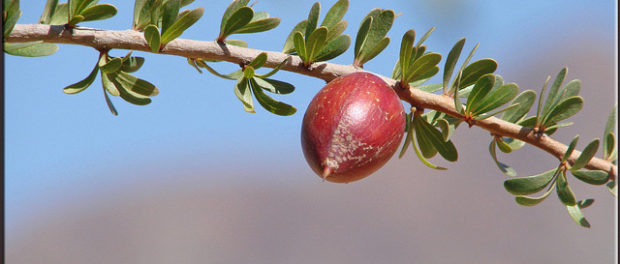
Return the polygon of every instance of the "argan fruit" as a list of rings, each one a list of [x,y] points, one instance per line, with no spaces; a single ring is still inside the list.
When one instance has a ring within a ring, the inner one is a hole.
[[[338,183],[346,183],[362,179],[379,169],[393,156],[400,144],[405,127],[405,113],[401,102],[394,90],[380,78],[372,74],[364,72],[357,72],[334,79],[318,92],[309,105],[304,116],[301,135],[302,148],[306,159],[312,170],[326,181]]]

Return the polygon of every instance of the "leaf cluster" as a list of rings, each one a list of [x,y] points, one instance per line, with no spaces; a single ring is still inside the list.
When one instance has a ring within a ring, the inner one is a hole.
[[[233,0],[226,10],[223,15],[220,27],[220,33],[217,39],[217,41],[221,43],[225,42],[232,45],[247,47],[247,43],[240,40],[228,40],[226,39],[230,34],[250,33],[265,32],[278,26],[280,22],[280,18],[274,17],[270,17],[267,12],[254,12],[251,6],[247,6],[250,0]]]

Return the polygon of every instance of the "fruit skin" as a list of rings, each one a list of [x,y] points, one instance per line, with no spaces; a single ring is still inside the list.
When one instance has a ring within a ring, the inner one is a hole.
[[[309,105],[304,116],[301,135],[302,147],[306,160],[315,173],[327,181],[338,183],[346,183],[362,179],[382,167],[391,157],[399,147],[405,127],[405,113],[401,102],[394,90],[380,78],[372,74],[364,72],[356,72],[333,80],[317,93]]]

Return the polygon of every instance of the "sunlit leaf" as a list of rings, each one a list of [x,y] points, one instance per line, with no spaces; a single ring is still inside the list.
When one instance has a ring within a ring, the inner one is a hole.
[[[253,77],[254,81],[261,87],[266,90],[272,93],[279,94],[288,94],[293,92],[295,88],[292,84],[289,83],[271,79],[265,78]]]
[[[298,32],[305,32],[305,31],[307,24],[307,20],[303,20],[296,25],[288,36],[283,47],[282,52],[285,53],[289,54],[295,51],[294,38],[295,33]],[[303,35],[302,38],[303,40]]]
[[[252,68],[257,69],[263,66],[267,60],[267,54],[264,52],[262,52],[253,60],[246,66],[254,67]]]
[[[220,25],[220,33],[225,32],[226,32],[225,28],[227,25],[227,23],[233,14],[239,10],[241,8],[246,6],[249,2],[249,0],[233,0],[229,6],[228,6],[223,15]]]
[[[601,170],[576,170],[570,172],[578,179],[584,182],[594,185],[601,185],[605,184],[608,180],[610,175],[606,172]]]
[[[166,34],[165,33],[172,24],[177,20],[181,6],[180,0],[169,0],[165,1],[162,7],[162,11],[161,18],[162,16],[161,28],[162,34]]]
[[[445,91],[448,88],[449,82],[451,78],[454,68],[455,67],[463,47],[465,43],[465,38],[462,38],[453,46],[446,59],[446,61],[444,66],[443,83],[443,87]]]
[[[275,67],[269,72],[265,74],[257,74],[255,75],[262,78],[266,78],[271,76],[278,72],[283,65],[289,60],[290,56],[283,61]]]
[[[321,25],[326,27],[330,29],[339,22],[341,21],[347,11],[349,5],[349,1],[347,0],[338,0],[328,11]]]
[[[570,156],[574,150],[578,142],[579,136],[580,135],[576,135],[570,143],[568,147],[561,160],[561,162],[565,162]]]
[[[307,62],[313,62],[315,57],[322,49],[325,44],[327,33],[327,28],[323,27],[320,27],[313,31],[307,39],[306,44],[306,52]]]
[[[483,114],[481,113],[486,113],[499,107],[514,99],[517,94],[519,89],[517,85],[513,83],[503,85],[497,89],[490,92],[482,101],[479,107],[474,110],[474,115]]]
[[[566,119],[572,116],[581,110],[583,106],[583,98],[579,96],[574,96],[563,100],[552,108],[551,109],[548,114],[542,121],[543,127]]]
[[[58,0],[47,0],[47,1],[42,14],[40,18],[39,19],[38,23],[43,24],[49,24],[58,4]]]
[[[317,28],[320,11],[321,7],[320,6],[320,2],[315,2],[311,8],[307,19],[307,23],[304,36],[305,38],[309,38],[309,37],[315,30]]]
[[[308,59],[306,52],[306,47],[305,42],[301,33],[302,32],[295,32],[294,37],[294,45],[297,55],[306,63]]]
[[[121,69],[122,63],[122,62],[121,58],[114,58],[108,61],[102,60],[99,61],[99,66],[100,70],[104,73],[113,73],[117,72]]]
[[[122,83],[125,88],[140,95],[147,96],[149,97],[158,95],[159,91],[156,86],[147,81],[138,78],[130,74],[123,72],[119,72],[116,79],[120,83]]]
[[[63,89],[63,92],[67,94],[75,94],[80,92],[84,90],[90,86],[96,77],[99,70],[99,68],[97,64],[95,66],[89,75],[84,79],[76,83],[72,84],[68,86]]]
[[[107,92],[114,96],[119,96],[119,92],[117,87],[116,86],[111,80],[113,78],[108,77],[109,75],[107,74],[103,74],[101,75],[102,85]]]
[[[3,45],[4,51],[8,54],[16,56],[33,57],[48,56],[54,54],[58,49],[58,45],[51,43],[46,43],[42,41],[35,41],[33,42],[12,43],[4,42]]]
[[[204,12],[204,8],[197,8],[193,10],[177,19],[161,36],[161,43],[164,45],[175,39],[180,36],[183,32],[191,26],[201,18]]]
[[[571,206],[567,205],[566,207],[569,213],[569,214],[574,221],[576,223],[583,227],[590,228],[591,226],[582,213],[578,205],[575,205]]]
[[[108,95],[106,91],[107,89],[106,85],[114,84],[112,84],[108,79],[107,84],[104,80],[104,78],[103,76],[106,74],[102,74],[102,84],[103,92],[106,103],[109,109],[113,115],[117,116],[118,114],[118,113]],[[114,89],[116,89],[115,86]],[[107,78],[106,79],[107,81]]]
[[[363,42],[358,44],[356,38],[356,47],[360,47],[356,50],[355,57],[356,65],[362,65],[374,57],[384,49],[390,41],[388,40],[384,40],[394,21],[395,15],[393,10],[388,10],[374,9],[364,18],[372,17],[372,22],[364,39]]]
[[[89,7],[83,10],[80,14],[84,17],[84,21],[102,20],[105,19],[112,17],[116,15],[117,11],[116,7],[110,4],[98,4]]]
[[[548,92],[547,99],[545,100],[544,107],[542,112],[544,117],[544,115],[545,115],[558,103],[561,96],[558,93],[567,73],[567,69],[565,66],[557,75],[553,83],[549,89]]]
[[[594,139],[596,140],[591,141],[584,149],[580,155],[575,161],[571,169],[574,170],[578,170],[584,167],[592,158],[596,153],[598,149],[600,140],[598,139]]]
[[[250,81],[252,89],[256,98],[261,105],[268,111],[278,115],[284,116],[288,116],[294,114],[297,109],[292,106],[282,102],[275,100],[264,93],[262,88],[255,82],[255,78],[251,78]]]
[[[275,17],[273,18],[266,18],[250,22],[241,28],[231,33],[251,33],[262,32],[267,31],[276,27],[280,24],[280,18]]]
[[[342,35],[331,41],[326,44],[318,55],[316,55],[315,61],[324,61],[332,59],[340,55],[346,51],[350,45],[351,39],[349,35]]]
[[[147,43],[151,49],[152,52],[157,53],[159,50],[161,42],[161,38],[160,33],[158,29],[155,25],[149,25],[144,28],[144,36],[146,40]]]
[[[248,43],[242,40],[228,39],[227,38],[224,42],[225,44],[234,46],[243,47],[247,48],[248,47]]]
[[[468,96],[466,104],[466,111],[472,113],[483,103],[483,100],[491,90],[493,88],[495,81],[495,76],[492,74],[488,74],[479,78],[476,82],[474,86]]]
[[[512,102],[512,104],[519,104],[518,107],[512,109],[503,113],[500,117],[500,119],[504,120],[511,123],[515,123],[521,120],[529,111],[536,99],[536,93],[532,90],[525,90],[518,95]]]
[[[617,197],[617,184],[615,180],[612,180],[606,184],[606,186],[611,194],[615,197]]]
[[[453,144],[450,140],[444,142],[444,138],[441,133],[441,132],[431,125],[425,120],[421,118],[415,117],[414,121],[417,133],[422,136],[422,138],[430,143],[444,159],[454,162],[458,159],[457,151]],[[418,142],[420,143],[420,138],[418,138]]]
[[[243,104],[244,110],[247,112],[251,113],[255,113],[252,97],[252,94],[248,79],[244,78],[240,78],[235,86],[234,92],[237,97]]]
[[[53,25],[59,25],[66,24],[68,20],[68,7],[67,3],[57,4],[55,11],[49,21],[48,24]]]
[[[572,206],[576,204],[576,200],[575,196],[573,192],[568,184],[566,177],[563,171],[560,171],[560,172],[557,178],[556,184],[556,188],[559,199],[566,205]]]
[[[466,67],[463,71],[460,87],[465,87],[476,82],[480,77],[488,73],[492,73],[496,70],[497,66],[497,62],[492,59],[483,59],[476,61]]]
[[[144,63],[145,59],[142,57],[129,57],[124,61],[123,62],[121,68],[122,71],[129,73],[139,70]]]

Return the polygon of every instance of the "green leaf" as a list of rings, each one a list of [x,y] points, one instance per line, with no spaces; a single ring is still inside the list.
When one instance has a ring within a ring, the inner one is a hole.
[[[617,197],[617,184],[615,180],[612,180],[606,184],[606,186],[611,194],[615,197]]]
[[[261,105],[268,111],[278,115],[284,116],[288,116],[293,114],[297,111],[294,107],[279,101],[275,100],[267,95],[262,91],[263,88],[256,82],[256,78],[252,78],[250,81],[252,89],[256,98]]]
[[[243,74],[244,78],[249,79],[253,78],[254,76],[254,69],[251,67],[247,67],[243,70]]]
[[[493,73],[497,67],[497,62],[492,59],[482,59],[477,61],[476,61],[466,67],[463,71],[463,73],[460,87],[465,87],[470,85],[474,83],[482,76],[489,73]]]
[[[144,63],[145,59],[142,57],[129,57],[124,61],[123,62],[121,68],[122,71],[129,73],[139,70]]]
[[[305,32],[305,31],[307,24],[307,20],[303,20],[296,25],[288,36],[285,42],[282,52],[288,54],[292,54],[295,50],[294,40],[294,36],[296,32]],[[302,34],[302,38],[303,40],[303,36]]]
[[[254,81],[261,87],[266,90],[272,93],[279,94],[288,94],[293,92],[295,88],[292,84],[285,82],[280,81],[278,80],[270,79],[266,78],[254,77]]]
[[[241,69],[229,74],[221,74],[216,71],[205,63],[199,60],[196,60],[197,65],[206,69],[211,73],[221,78],[232,80],[237,80],[243,76],[243,73]]]
[[[565,78],[565,76],[567,72],[567,68],[565,66],[557,75],[553,83],[548,92],[548,95],[546,101],[545,99],[544,107],[542,112],[544,117],[558,102],[560,98],[560,94],[558,93],[560,89],[561,85]]]
[[[68,86],[63,89],[63,92],[67,94],[75,94],[80,92],[84,90],[90,86],[96,77],[99,69],[97,63],[89,75],[84,79],[76,83],[72,84]]]
[[[467,67],[469,62],[475,53],[479,45],[479,43],[478,42],[470,52],[461,66],[458,72],[461,76],[462,79],[464,69]],[[469,85],[464,85],[461,80],[458,86],[456,81],[457,80],[455,80],[452,85],[453,88],[456,87],[460,89],[468,86]]]
[[[376,44],[373,48],[368,51],[361,54],[358,60],[360,62],[360,66],[364,64],[375,57],[387,47],[390,41],[389,37],[385,37],[380,40]]]
[[[116,77],[108,77],[111,75],[103,73],[101,76],[102,84],[102,85],[107,92],[114,96],[119,96],[119,91],[115,84],[110,80]],[[113,76],[116,76],[116,74],[113,74]]]
[[[474,115],[478,115],[484,113],[486,113],[499,107],[514,99],[518,93],[519,89],[517,85],[513,83],[503,85],[497,89],[490,92],[482,101],[478,108],[474,110]]]
[[[553,123],[557,123],[570,117],[577,113],[582,109],[583,105],[583,98],[579,96],[570,97],[565,99],[553,107],[545,117],[542,122],[543,127],[547,127]]]
[[[355,57],[357,57],[360,52],[361,47],[362,45],[365,41],[368,35],[369,30],[372,23],[373,18],[370,16],[368,16],[364,18],[364,19],[360,25],[360,26],[357,33],[355,45],[354,50]]]
[[[280,22],[280,18],[275,17],[273,18],[267,18],[258,20],[251,22],[239,29],[231,33],[251,33],[262,32],[267,31],[274,28],[278,26]]]
[[[542,108],[542,99],[548,84],[549,80],[550,80],[550,76],[548,76],[545,81],[540,93],[538,100],[537,110],[536,114],[535,118],[536,117],[534,124],[537,125],[541,124],[540,120],[541,121],[543,117],[541,114]]]
[[[50,19],[48,24],[53,25],[62,25],[67,23],[68,19],[68,5],[65,3],[57,5],[55,11]]]
[[[582,209],[586,208],[593,204],[595,200],[593,199],[588,199],[584,200],[581,200],[577,202],[577,206],[581,209]]]
[[[113,73],[117,72],[121,69],[122,63],[122,62],[121,58],[114,58],[108,61],[102,60],[99,61],[99,66],[100,70],[104,73]]]
[[[589,143],[584,149],[580,155],[576,160],[573,165],[572,164],[571,170],[578,170],[584,167],[592,158],[596,153],[598,149],[600,140],[597,138]]]
[[[16,56],[33,57],[47,56],[53,54],[58,50],[58,45],[50,43],[45,43],[42,41],[36,41],[34,42],[12,43],[4,42],[3,45],[4,51],[8,54]]]
[[[415,130],[411,129],[412,133],[411,141],[415,152],[418,157],[423,163],[425,165],[431,168],[439,170],[446,170],[446,168],[435,165],[431,163],[425,158],[423,153],[421,153],[416,144],[415,140],[413,140],[413,134],[415,134]],[[436,149],[435,152],[436,154]]]
[[[581,87],[581,81],[579,80],[572,80],[564,86],[562,90],[563,92],[561,98],[561,99],[570,97],[575,96],[577,96],[579,94]]]
[[[123,72],[119,72],[116,79],[120,83],[122,83],[124,88],[137,94],[150,97],[155,96],[159,94],[159,90],[154,85],[147,81],[138,78],[130,74]]]
[[[489,146],[489,150],[490,154],[498,168],[502,171],[502,173],[506,174],[507,176],[514,177],[516,176],[516,172],[514,169],[507,165],[498,161],[496,153],[496,140],[492,140]]]
[[[566,207],[573,221],[583,227],[590,228],[591,226],[582,213],[578,205],[575,205],[571,206],[567,205]]]
[[[615,143],[615,138],[614,134],[610,133],[608,133],[604,141],[604,156],[603,154],[604,159],[611,160],[615,160],[615,156],[617,155],[617,149]]]
[[[87,8],[80,13],[84,18],[84,21],[102,20],[105,19],[112,17],[116,15],[117,11],[116,7],[110,4],[98,4]]]
[[[500,118],[501,119],[511,123],[516,123],[522,119],[529,111],[536,99],[536,93],[532,90],[525,90],[516,97],[512,102],[512,104],[518,104],[519,106],[515,108],[509,110],[503,113]]]
[[[605,128],[604,131],[604,135],[606,135],[610,133],[614,133],[615,128],[616,124],[617,116],[617,105],[615,105],[610,113],[606,122]]]
[[[485,106],[482,104],[483,100],[491,90],[494,85],[496,77],[492,74],[486,74],[478,79],[468,96],[466,104],[466,112],[473,113],[480,105]]]
[[[518,196],[515,197],[515,201],[519,204],[525,206],[534,206],[545,200],[550,194],[554,188],[553,189],[553,185],[552,188],[550,188],[542,195],[538,197]]]
[[[603,159],[610,159],[615,151],[616,148],[615,143],[615,138],[614,134],[616,121],[617,117],[616,110],[617,112],[617,105],[615,105],[612,110],[607,119],[605,128],[603,136]]]
[[[321,25],[326,27],[330,29],[335,25],[341,21],[347,11],[349,5],[349,1],[347,0],[339,0],[329,9]]]
[[[396,79],[401,78],[401,81],[405,81],[404,75],[403,73],[409,72],[409,66],[410,68],[409,62],[413,54],[413,43],[415,39],[415,31],[411,29],[406,32],[405,33],[402,38],[401,43],[400,51],[399,60],[396,65],[393,72],[393,78]]]
[[[454,93],[453,98],[455,106],[455,110],[459,113],[462,114],[464,113],[463,109],[462,104],[459,98],[459,89],[454,89]],[[456,87],[459,87],[460,83],[461,76],[462,72],[459,72],[455,81]]]
[[[226,39],[224,42],[225,44],[234,46],[243,47],[247,48],[248,47],[248,43],[242,40]]]
[[[126,101],[135,105],[145,105],[149,104],[153,101],[146,96],[138,94],[132,91],[131,90],[131,84],[127,82],[121,80],[118,76],[119,75],[113,74],[115,75],[108,75],[110,79],[116,86],[119,92],[119,96]]]
[[[159,51],[161,40],[160,33],[158,29],[155,25],[148,25],[144,30],[144,36],[146,40],[147,43],[151,49],[152,52],[156,53]]]
[[[220,26],[220,33],[225,32],[225,28],[231,16],[241,8],[246,6],[248,4],[249,0],[233,0],[229,6],[228,6],[223,15]]]
[[[166,1],[165,1],[162,7],[163,11],[162,17],[161,28],[162,34],[166,34],[165,33],[172,24],[177,20],[181,6],[180,0],[168,0]]]
[[[150,8],[153,3],[153,0],[135,0],[134,7],[133,19],[132,28],[136,30],[140,29],[146,26],[150,21]]]
[[[252,97],[252,93],[250,88],[248,79],[244,78],[240,78],[237,83],[234,90],[235,94],[243,104],[244,110],[247,112],[251,113],[255,113]]]
[[[19,0],[13,0],[7,3],[8,0],[4,0],[3,11],[3,36],[6,38],[12,31],[14,27],[22,13],[19,7]]]
[[[414,120],[415,126],[419,136],[424,140],[430,143],[444,159],[454,162],[458,159],[458,154],[456,149],[453,144],[451,140],[445,141],[443,135],[436,128],[431,125],[424,119],[415,117]],[[420,137],[418,137],[418,141],[420,144]]]
[[[411,115],[410,113],[406,113],[406,128],[405,130],[406,134],[404,142],[398,157],[399,159],[403,157],[410,144],[413,140],[413,129],[411,126]]]
[[[394,21],[395,15],[393,10],[386,10],[374,9],[365,17],[372,17],[372,21],[368,30],[368,32],[363,40],[363,43],[358,44],[356,39],[356,48],[359,44],[359,49],[356,49],[355,57],[356,65],[360,66],[371,59],[383,50],[388,43],[384,39],[387,33],[390,29]],[[380,45],[386,45],[381,49]]]
[[[183,32],[191,26],[201,18],[204,12],[204,8],[197,8],[182,16],[178,19],[162,34],[161,41],[162,45],[166,44],[180,36]]]
[[[561,160],[561,162],[565,162],[570,156],[574,150],[578,142],[579,136],[580,135],[576,135],[570,143],[568,147]]]
[[[198,72],[202,74],[202,70],[200,70],[200,68],[197,64],[195,59],[189,58],[187,58],[187,60],[188,64],[195,68]]]
[[[307,19],[307,23],[304,36],[305,38],[309,38],[310,36],[315,30],[317,28],[320,11],[321,7],[319,2],[315,2],[311,8]]]
[[[576,199],[573,192],[568,184],[564,171],[560,171],[556,183],[556,190],[560,201],[566,205],[567,205],[571,206],[576,205]]]
[[[406,71],[404,71],[405,78],[404,78],[406,82],[409,82],[417,80],[421,77],[426,73],[433,70],[438,63],[441,59],[441,55],[437,53],[431,53],[426,54],[422,56],[413,63],[413,65],[410,65]]]
[[[500,139],[496,139],[497,145],[500,150],[501,151],[505,153],[511,153],[512,151],[512,149],[509,144]]]
[[[428,38],[435,29],[435,27],[433,26],[419,39],[416,45],[416,47],[421,47],[422,43]]]
[[[350,45],[351,41],[350,36],[345,34],[338,37],[327,43],[323,48],[320,53],[316,56],[315,61],[326,61],[334,58],[340,55],[346,51]]]
[[[571,173],[578,179],[584,182],[594,185],[601,185],[605,184],[608,180],[610,175],[606,172],[601,170],[571,170]]]
[[[446,59],[445,65],[444,67],[443,82],[443,86],[444,90],[448,89],[449,82],[451,78],[454,68],[455,67],[463,47],[465,43],[465,38],[462,38],[453,46]]]
[[[427,85],[417,86],[415,88],[420,90],[423,91],[431,93],[435,92],[439,90],[443,87],[442,84],[431,84]]]
[[[118,114],[118,113],[108,95],[106,91],[108,88],[105,86],[111,84],[111,83],[108,79],[107,84],[104,80],[105,76],[104,78],[105,74],[102,74],[102,84],[103,92],[106,103],[109,109],[113,115],[117,116]],[[116,89],[116,87],[113,88]]]
[[[314,61],[315,56],[319,54],[325,44],[326,37],[327,33],[327,28],[323,27],[319,27],[313,32],[310,35],[307,39],[306,46],[306,50],[307,62],[310,63]]]
[[[442,118],[438,118],[435,122],[435,126],[439,128],[443,137],[444,141],[448,141],[454,131],[454,127],[449,124],[448,121]]]
[[[290,56],[288,56],[288,57],[275,67],[269,72],[265,74],[255,74],[255,76],[257,76],[261,78],[266,78],[271,76],[278,72],[283,65],[289,60]]]
[[[308,63],[308,60],[306,52],[306,47],[305,42],[301,33],[302,32],[295,32],[294,37],[294,45],[296,52],[300,58],[301,58],[304,63]]]
[[[558,173],[558,169],[553,169],[536,175],[519,178],[509,179],[504,182],[504,186],[506,190],[512,194],[517,195],[523,195],[536,193],[542,190],[553,180],[554,176]]]
[[[48,0],[45,6],[42,14],[38,22],[40,24],[49,24],[58,4],[58,0]]]
[[[246,66],[254,67],[252,68],[257,69],[263,66],[267,60],[267,55],[265,52],[262,52],[251,62]]]
[[[181,7],[187,6],[188,5],[194,2],[196,0],[181,0]]]

